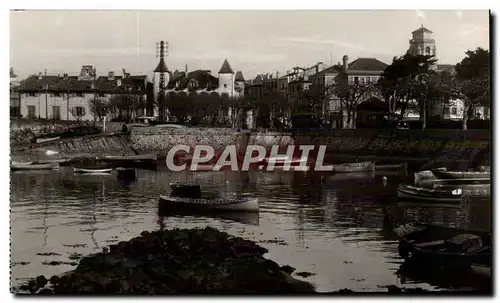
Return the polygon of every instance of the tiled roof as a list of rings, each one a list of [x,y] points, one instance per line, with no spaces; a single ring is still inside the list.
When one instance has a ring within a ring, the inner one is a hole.
[[[426,28],[422,25],[421,27],[411,33],[421,32],[420,31],[429,33],[433,33],[433,32]]]
[[[340,65],[334,65],[321,71],[313,75],[314,76],[318,76],[330,73],[338,73],[342,71],[343,67]]]
[[[235,77],[235,81],[245,81],[243,75],[241,71],[237,71]]]
[[[169,71],[165,62],[163,58],[161,58],[160,61],[154,71],[155,72],[157,72],[164,73]]]
[[[252,85],[262,85],[263,83],[262,75],[257,75],[252,82]]]
[[[387,64],[382,62],[375,58],[359,58],[348,64],[348,70],[365,71],[384,71],[385,69],[388,65]]]
[[[234,73],[227,60],[228,59],[225,59],[222,65],[220,71],[219,69],[219,74],[234,74]]]

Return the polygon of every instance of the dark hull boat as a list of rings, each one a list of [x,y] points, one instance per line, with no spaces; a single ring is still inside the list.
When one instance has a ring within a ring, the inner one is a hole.
[[[406,199],[416,201],[434,202],[441,203],[462,203],[465,199],[465,195],[461,189],[448,190],[438,189],[430,189],[422,187],[419,187],[407,184],[399,184],[397,191],[397,197],[401,199]]]
[[[463,171],[449,171],[441,169],[437,169],[435,170],[431,170],[434,175],[435,175],[437,179],[448,180],[457,180],[468,181],[473,182],[479,180],[489,180],[491,176],[490,171],[473,171],[469,172]]]
[[[364,162],[348,163],[337,165],[333,165],[333,167],[332,171],[338,173],[348,173],[361,172],[365,172],[374,171],[375,169],[375,165],[373,162],[367,161],[369,162]]]
[[[187,184],[173,183],[170,184],[172,191],[169,195],[159,196],[159,206],[162,211],[167,210],[178,211],[189,210],[204,211],[211,212],[209,211],[249,212],[259,212],[258,198],[244,198],[226,199],[208,195],[203,195],[201,191],[201,186],[194,184]]]
[[[461,229],[453,228],[430,224],[413,223],[400,226],[393,231],[399,239],[399,254],[409,262],[423,266],[433,268],[439,268],[451,271],[458,271],[478,274],[491,272],[492,260],[492,249],[491,232]]]

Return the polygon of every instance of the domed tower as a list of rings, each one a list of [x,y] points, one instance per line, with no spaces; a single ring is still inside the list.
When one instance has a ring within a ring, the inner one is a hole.
[[[229,97],[234,97],[234,92],[235,92],[234,88],[235,84],[235,75],[226,58],[223,63],[221,68],[218,73],[219,77],[219,88],[218,90],[221,95],[224,94],[228,94]]]
[[[433,36],[433,32],[426,28],[422,24],[420,28],[412,32],[412,38],[409,42],[410,46],[408,52],[412,55],[416,56],[417,55],[423,55],[432,56],[436,57],[436,46],[435,41]]]

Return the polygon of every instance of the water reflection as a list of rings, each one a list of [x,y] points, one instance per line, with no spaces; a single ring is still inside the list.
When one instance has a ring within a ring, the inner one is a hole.
[[[410,276],[403,283],[396,273],[402,262],[397,253],[397,244],[391,232],[395,226],[416,220],[468,228],[491,229],[491,202],[471,202],[461,207],[452,207],[406,203],[395,198],[397,185],[403,177],[392,174],[326,174],[303,172],[192,172],[175,173],[136,170],[137,178],[133,180],[118,179],[115,173],[108,176],[76,175],[69,169],[62,168],[58,171],[11,173],[11,192],[12,262],[27,261],[31,264],[12,266],[13,279],[42,274],[50,276],[71,269],[71,265],[47,266],[41,262],[54,260],[54,257],[36,256],[40,252],[56,252],[62,254],[58,260],[64,260],[71,253],[85,254],[95,252],[114,241],[127,240],[138,235],[143,230],[209,226],[252,239],[269,249],[269,257],[281,264],[289,264],[300,270],[316,273],[307,280],[316,284],[319,291],[349,288],[356,290],[377,290],[381,284],[414,285]],[[196,182],[206,189],[227,197],[248,194],[259,198],[260,212],[255,214],[215,214],[211,215],[158,213],[158,196],[170,192],[169,183],[175,181]],[[287,245],[270,243],[269,239],[280,239]],[[382,176],[387,176],[387,186],[383,185]],[[418,287],[432,287],[427,284],[417,283]]]

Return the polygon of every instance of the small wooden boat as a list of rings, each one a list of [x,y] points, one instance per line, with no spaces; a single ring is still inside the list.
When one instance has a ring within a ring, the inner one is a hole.
[[[112,172],[112,168],[76,168],[75,166],[74,171],[74,173],[91,174],[108,174]]]
[[[30,165],[33,164],[33,161],[28,161],[24,162],[18,161],[11,161],[11,165],[14,166]]]
[[[100,157],[99,156],[99,160],[104,160],[123,161],[149,161],[151,160],[156,161],[157,159],[157,155],[155,154],[150,154],[148,155],[127,155],[129,156],[123,155],[120,156],[108,155]]]
[[[270,163],[274,163],[275,166],[282,166],[291,165],[289,166],[296,165],[300,165],[303,161],[307,163],[308,158],[307,157],[297,158],[291,158],[287,156],[279,156],[275,157],[269,157],[262,159],[262,162],[269,165]]]
[[[408,163],[400,163],[402,164],[390,165],[375,165],[375,170],[380,171],[385,171],[400,170],[402,171],[407,170],[408,165],[406,164]]]
[[[71,162],[72,160],[68,158],[64,158],[66,159],[48,159],[38,160],[34,162],[37,164],[43,164],[52,163],[65,164]]]
[[[34,164],[24,165],[26,164],[18,165],[11,165],[11,170],[44,170],[59,169],[59,164],[55,163],[48,163],[46,164]]]
[[[201,211],[211,211],[209,210],[228,211],[257,212],[259,209],[258,198],[248,198],[226,199],[215,197],[206,197],[202,194],[200,185],[192,184],[171,183],[172,191],[170,195],[166,195],[160,196],[160,208],[173,210],[184,209],[191,209]]]
[[[365,172],[371,171],[375,170],[375,166],[373,162],[369,161],[365,162],[347,163],[346,163],[338,165],[333,165],[333,169],[332,170],[333,172],[342,173]]]
[[[38,138],[36,139],[36,143],[41,143],[53,141],[62,139],[59,137],[61,136],[56,136],[58,137],[50,137]]]
[[[394,232],[399,239],[399,252],[400,256],[410,261],[414,261],[422,266],[434,266],[470,271],[474,270],[470,266],[479,267],[491,267],[492,261],[492,246],[491,232],[472,230],[459,229],[431,224],[413,223],[397,227]]]
[[[401,199],[405,199],[423,201],[431,201],[441,203],[460,203],[464,201],[465,196],[461,188],[450,190],[436,189],[432,189],[405,184],[399,184],[397,191],[397,197]]]
[[[436,169],[438,170],[431,170],[434,175],[435,175],[437,179],[454,180],[469,181],[474,182],[472,181],[483,179],[490,179],[491,176],[489,171],[456,171],[440,170]]]

